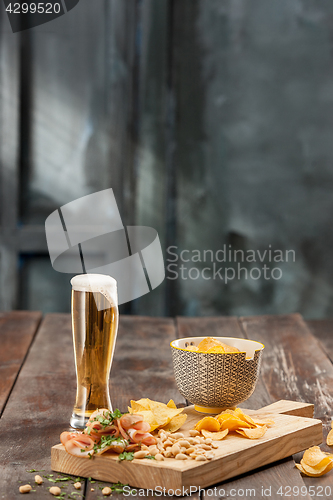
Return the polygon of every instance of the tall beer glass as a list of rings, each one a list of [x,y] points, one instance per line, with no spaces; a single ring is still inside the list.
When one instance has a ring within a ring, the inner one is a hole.
[[[72,288],[72,326],[77,382],[76,400],[70,423],[73,428],[84,428],[87,421],[92,413],[99,408],[105,408],[112,409],[109,391],[109,379],[118,326],[117,288],[116,281],[108,275],[87,274],[76,276],[71,280]]]

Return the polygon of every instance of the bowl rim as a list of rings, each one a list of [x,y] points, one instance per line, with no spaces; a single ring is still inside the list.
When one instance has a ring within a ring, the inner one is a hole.
[[[181,351],[190,352],[196,354],[211,354],[216,355],[227,354],[231,355],[236,354],[246,353],[246,351],[241,351],[238,353],[228,352],[230,353],[210,353],[202,351],[192,351],[188,349],[175,346],[173,343],[176,342],[183,340],[196,339],[203,339],[207,337],[208,336],[204,336],[200,337],[188,337],[177,339],[172,340],[170,343],[171,348],[176,349]],[[219,337],[215,336],[211,338],[218,339],[231,339],[240,340],[248,342],[252,342],[257,343],[260,347],[254,351],[257,352],[262,350],[266,347],[263,343],[253,340],[249,339],[245,339],[237,337]]]

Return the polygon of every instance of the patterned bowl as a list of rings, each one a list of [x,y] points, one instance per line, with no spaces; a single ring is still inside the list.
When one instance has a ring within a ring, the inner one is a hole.
[[[197,345],[206,337],[190,337],[171,341],[171,348],[175,378],[179,392],[189,401],[194,404],[197,411],[205,413],[219,413],[223,410],[237,405],[247,400],[254,391],[259,375],[261,355],[265,345],[258,342],[244,339],[228,337],[213,337],[224,343],[238,348],[241,352],[231,353],[207,353],[185,350],[190,345]]]

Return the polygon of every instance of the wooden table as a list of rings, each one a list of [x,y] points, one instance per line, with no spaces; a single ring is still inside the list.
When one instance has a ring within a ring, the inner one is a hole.
[[[280,399],[287,399],[315,403],[315,418],[323,419],[325,439],[333,413],[333,320],[304,321],[299,314],[282,316],[179,318],[174,319],[125,316],[121,318],[111,378],[111,394],[114,407],[125,410],[130,399],[146,397],[165,402],[172,398],[179,406],[187,403],[178,392],[174,381],[169,344],[175,338],[206,335],[244,337],[265,343],[260,379],[254,394],[241,406],[256,409]],[[47,477],[50,473],[50,447],[58,442],[61,431],[67,429],[75,396],[76,387],[70,317],[66,314],[49,314],[43,320],[39,312],[0,313],[0,412],[0,499],[12,500],[21,497],[18,487],[30,481],[33,486],[35,473],[26,472],[34,468]],[[295,498],[331,498],[333,494],[333,472],[316,479],[303,477],[294,466],[294,460],[290,458],[218,485],[212,498],[268,498],[272,499]],[[81,491],[87,500],[102,498],[98,484],[86,480]],[[37,492],[30,492],[32,498],[52,498],[46,487],[55,485],[46,478],[42,487],[33,487]],[[208,497],[202,493],[192,495],[193,500]],[[323,449],[330,450],[324,444]]]

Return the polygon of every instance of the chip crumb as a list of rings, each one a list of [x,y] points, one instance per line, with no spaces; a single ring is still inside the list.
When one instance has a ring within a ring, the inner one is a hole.
[[[81,483],[80,482],[76,482],[75,484],[74,482],[74,488],[78,490],[81,489]]]

